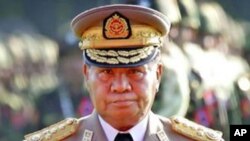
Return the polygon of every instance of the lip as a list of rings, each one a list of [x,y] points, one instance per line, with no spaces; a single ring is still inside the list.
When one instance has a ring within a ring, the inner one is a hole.
[[[117,101],[113,101],[111,104],[118,107],[124,107],[133,105],[136,101],[134,100],[115,100]]]

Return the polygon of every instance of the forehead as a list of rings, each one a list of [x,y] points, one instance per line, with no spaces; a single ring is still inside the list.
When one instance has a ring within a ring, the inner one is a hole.
[[[124,71],[132,69],[139,69],[148,70],[149,68],[149,64],[145,64],[143,65],[132,67],[104,67],[92,66],[92,65],[88,68],[95,70],[109,69],[116,70],[122,70],[120,71],[124,70]]]

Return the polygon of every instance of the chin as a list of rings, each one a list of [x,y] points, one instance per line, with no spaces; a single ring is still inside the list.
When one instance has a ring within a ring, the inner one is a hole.
[[[121,111],[113,112],[112,111],[112,115],[115,117],[120,117],[118,118],[122,119],[130,118],[138,116],[137,112],[133,110],[134,111],[128,110],[119,110]]]

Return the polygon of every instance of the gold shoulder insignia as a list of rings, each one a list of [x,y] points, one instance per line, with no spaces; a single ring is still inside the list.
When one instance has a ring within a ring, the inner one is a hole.
[[[175,116],[170,119],[172,123],[172,127],[174,131],[178,133],[188,137],[195,140],[200,141],[224,141],[224,139],[222,137],[222,132],[215,130],[213,130],[204,126],[198,124],[182,117],[177,117]]]
[[[25,140],[23,141],[56,141],[61,140],[71,135],[76,132],[76,131],[78,127],[79,123],[78,119],[72,118],[68,118],[64,120],[50,126],[41,130],[37,131],[33,133],[31,133],[27,135],[25,135]]]

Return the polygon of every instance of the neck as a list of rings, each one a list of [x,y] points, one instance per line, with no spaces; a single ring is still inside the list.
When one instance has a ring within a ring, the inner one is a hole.
[[[103,120],[104,120],[108,123],[114,128],[120,131],[127,131],[133,127],[146,117],[146,115],[144,115],[138,118],[127,117],[116,119],[106,118],[103,116],[102,115]]]
[[[103,119],[111,125],[111,126],[120,131],[126,131],[132,128],[133,127],[142,120],[142,119],[143,118],[134,120],[130,119],[125,119],[113,120],[105,119],[105,118]]]

